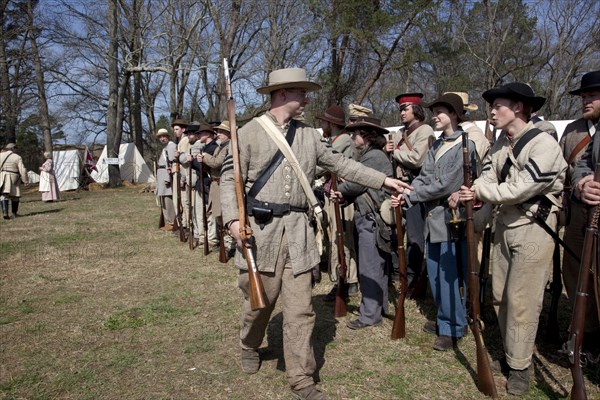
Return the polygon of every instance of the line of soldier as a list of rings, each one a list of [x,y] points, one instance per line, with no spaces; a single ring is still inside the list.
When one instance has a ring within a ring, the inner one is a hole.
[[[424,259],[438,313],[436,321],[427,321],[422,330],[436,335],[434,349],[442,351],[454,348],[467,329],[463,289],[465,273],[465,237],[455,237],[446,223],[460,212],[462,202],[473,200],[481,206],[476,217],[480,231],[493,224],[494,269],[492,276],[493,302],[501,332],[504,356],[493,364],[508,376],[507,391],[516,396],[528,392],[536,334],[545,290],[550,275],[554,242],[541,223],[556,231],[559,210],[571,210],[563,237],[575,252],[581,252],[586,204],[600,204],[600,185],[592,182],[590,173],[600,150],[600,140],[594,136],[600,115],[600,70],[583,75],[580,88],[569,92],[582,98],[583,117],[568,125],[558,144],[554,127],[534,114],[546,101],[525,84],[516,82],[485,91],[482,96],[490,105],[491,125],[501,133],[491,146],[486,134],[466,117],[478,108],[461,92],[449,92],[426,104],[421,93],[405,93],[396,97],[404,127],[391,136],[365,107],[351,105],[349,124],[341,106],[332,106],[319,116],[323,135],[303,122],[301,116],[310,101],[307,93],[320,89],[319,85],[306,79],[306,72],[298,67],[270,72],[268,83],[256,92],[270,96],[270,107],[262,120],[255,118],[239,130],[238,144],[241,168],[254,235],[256,266],[264,283],[268,307],[253,311],[250,306],[246,265],[239,250],[241,243],[231,154],[225,157],[221,171],[221,200],[223,223],[238,245],[235,262],[240,271],[239,285],[244,295],[240,339],[242,371],[252,374],[258,372],[261,364],[260,347],[277,298],[283,301],[284,357],[293,397],[300,399],[328,399],[312,380],[316,367],[311,341],[315,318],[312,306],[312,271],[320,262],[314,228],[310,221],[308,198],[286,157],[269,172],[270,176],[263,177],[278,150],[265,131],[271,128],[285,136],[307,179],[313,184],[318,176],[325,176],[325,210],[331,210],[331,200],[344,202],[348,293],[362,296],[359,318],[346,323],[353,330],[380,325],[387,308],[387,274],[390,237],[381,237],[388,223],[378,211],[382,199],[391,195],[393,205],[406,207],[408,276],[412,287],[419,280]],[[480,174],[471,187],[462,186],[462,150],[458,138],[468,131],[470,158]],[[579,265],[564,252],[563,273],[569,299],[573,301]],[[586,332],[588,350],[596,352],[599,334],[596,304],[590,304]],[[333,242],[327,257],[332,280],[337,272],[337,252]],[[444,133],[437,138],[426,120],[425,108],[433,113],[432,123]],[[340,177],[337,193],[329,191],[328,172]],[[257,181],[263,181],[258,192],[251,190]],[[324,298],[331,301],[336,288]]]
[[[165,223],[160,229],[178,234],[180,229],[184,232],[184,241],[191,240],[193,249],[206,240],[210,249],[216,252],[222,239],[230,258],[234,251],[232,237],[224,233],[221,212],[221,203],[219,193],[220,172],[223,162],[229,151],[230,129],[228,121],[213,125],[203,122],[189,122],[184,119],[177,119],[171,124],[176,141],[171,141],[169,131],[163,128],[158,130],[156,136],[163,147],[157,162],[156,175],[157,183],[156,194],[160,200],[161,210]],[[204,219],[208,223],[205,230]],[[193,238],[187,237],[193,234]]]

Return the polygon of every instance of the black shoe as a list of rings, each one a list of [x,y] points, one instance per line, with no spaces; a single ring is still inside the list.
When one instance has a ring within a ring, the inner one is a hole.
[[[433,349],[439,351],[446,351],[456,346],[457,343],[459,339],[454,337],[442,335],[441,336],[437,336],[433,346]]]
[[[520,396],[524,394],[528,391],[529,387],[529,374],[530,368],[526,368],[528,369],[520,370],[510,369],[506,387],[508,393],[516,396]]]
[[[377,323],[371,325],[363,323],[363,322],[358,319],[355,320],[347,322],[347,327],[354,330],[358,330],[370,327],[373,327],[381,325],[382,321],[380,321]]]
[[[437,325],[436,321],[426,321],[422,328],[423,333],[424,332],[430,334],[437,335]]]

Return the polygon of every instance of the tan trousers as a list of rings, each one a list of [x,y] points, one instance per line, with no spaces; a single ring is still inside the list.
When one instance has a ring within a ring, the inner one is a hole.
[[[202,197],[199,192],[194,190],[195,200],[194,208],[193,212],[194,224],[194,237],[204,239],[204,225],[202,215]],[[206,210],[207,216],[207,223],[208,241],[210,245],[218,244],[217,228],[215,219],[209,215],[209,209]]]
[[[173,201],[171,196],[160,196],[161,200],[161,206],[165,222],[165,224],[173,225],[175,221],[175,209]]]
[[[348,284],[358,283],[357,257],[354,240],[354,205],[349,205],[343,209],[344,241],[345,258],[347,267],[346,279]],[[334,205],[326,196],[324,207],[327,216],[329,241],[330,241],[328,262],[329,262],[330,279],[337,282],[337,272],[340,266],[339,262],[336,238],[336,227]]]
[[[293,275],[287,239],[284,233],[279,249],[278,260],[274,273],[260,273],[267,298],[267,307],[261,310],[252,311],[250,307],[248,272],[240,271],[238,284],[244,295],[244,300],[241,318],[240,343],[243,349],[258,349],[262,342],[273,310],[280,295],[283,303],[283,345],[286,373],[290,384],[293,389],[301,389],[314,383],[312,376],[316,369],[316,363],[311,338],[315,321],[315,315],[312,305],[312,293],[311,274],[310,270],[296,276]]]
[[[511,368],[521,370],[529,367],[534,349],[540,313],[542,309],[544,290],[552,268],[554,241],[537,223],[533,222],[513,228],[512,229],[497,221],[493,247],[494,252],[492,282],[494,307],[497,315],[507,361]],[[551,214],[547,220],[549,227],[556,227],[556,214]]]
[[[586,226],[587,224],[587,216],[586,207],[579,203],[571,202],[571,215],[569,225],[565,227],[564,238],[565,243],[577,254],[582,254]],[[568,252],[564,251],[563,255],[562,274],[565,287],[571,306],[574,306],[576,292],[580,265]],[[585,332],[593,332],[600,329],[595,296],[593,288],[593,276],[590,276],[588,291],[590,295],[587,298],[587,305],[585,317]]]

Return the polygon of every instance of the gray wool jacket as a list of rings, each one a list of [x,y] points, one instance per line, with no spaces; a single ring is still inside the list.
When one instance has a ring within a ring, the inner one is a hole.
[[[384,199],[385,194],[383,189],[374,189],[355,183],[348,181],[338,184],[338,189],[344,196],[348,202],[353,202],[356,210],[360,215],[366,215],[377,211]],[[392,177],[393,171],[391,161],[383,150],[373,147],[368,147],[362,154],[359,161],[365,166],[384,173],[388,177]],[[373,209],[374,205],[378,209]]]
[[[417,202],[423,203],[425,207],[426,217],[424,235],[431,243],[439,243],[451,240],[450,231],[447,223],[451,218],[451,213],[447,200],[452,193],[458,191],[463,183],[463,171],[462,130],[458,130],[453,135],[446,137],[442,135],[435,141],[427,154],[420,173],[411,184],[414,189],[406,199],[409,206]],[[479,164],[475,143],[469,139],[467,143],[469,158],[472,166],[476,168]]]

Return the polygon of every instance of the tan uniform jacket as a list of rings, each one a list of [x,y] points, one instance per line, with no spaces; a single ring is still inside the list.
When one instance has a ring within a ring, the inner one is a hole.
[[[417,170],[421,168],[426,155],[435,139],[435,135],[431,126],[425,124],[414,130],[407,138],[407,142],[411,145],[412,151],[402,139],[402,135],[406,127],[403,128],[396,133],[393,139],[395,148],[393,152],[393,157],[399,164],[396,172],[398,177],[405,180],[409,178],[409,170]],[[416,176],[418,173],[412,174]]]
[[[20,182],[28,183],[27,171],[20,156],[10,150],[0,152],[0,194],[4,194],[16,197],[21,197],[20,186]]]
[[[512,153],[512,147],[517,144],[525,133],[533,128],[531,121],[521,132],[517,133],[511,142],[506,134],[501,134],[483,164],[481,175],[474,183],[476,197],[483,201],[498,205],[497,214],[497,221],[507,226],[517,226],[532,222],[519,205],[532,212],[537,211],[537,204],[530,204],[526,202],[537,195],[544,195],[557,194],[562,190],[567,166],[557,142],[550,135],[539,134],[529,141],[515,159]],[[509,156],[513,163],[504,182],[500,182],[501,171]],[[552,196],[548,196],[553,202],[553,211],[557,211],[561,203]]]
[[[220,185],[221,168],[227,155],[229,154],[229,141],[221,143],[215,151],[213,155],[205,154],[203,157],[203,162],[209,169],[209,174],[212,180],[209,195],[209,203],[212,208],[212,215],[216,217],[221,216]]]
[[[273,272],[275,267],[279,248],[284,232],[287,239],[293,272],[296,275],[306,271],[318,264],[320,259],[313,227],[309,223],[308,213],[292,212],[282,217],[275,217],[261,229],[255,222],[253,217],[249,218],[256,242],[255,251],[256,264],[260,271]],[[313,128],[298,121],[295,138],[291,147],[310,183],[314,182],[316,165],[349,180],[373,188],[381,188],[385,179],[385,174],[366,168],[361,164],[346,158],[342,154],[336,153],[321,141],[321,135]],[[241,172],[247,192],[269,163],[278,149],[255,118],[240,129],[238,133]],[[278,204],[289,204],[295,207],[308,207],[307,199],[299,181],[288,162],[284,160],[275,171],[257,196],[258,200]],[[221,200],[224,224],[239,219],[232,162],[232,158],[228,155],[223,166],[221,178]],[[246,263],[238,250],[236,257],[236,265],[240,268],[246,269]],[[288,130],[280,128],[282,135]],[[279,126],[271,114],[267,113],[272,119]]]

